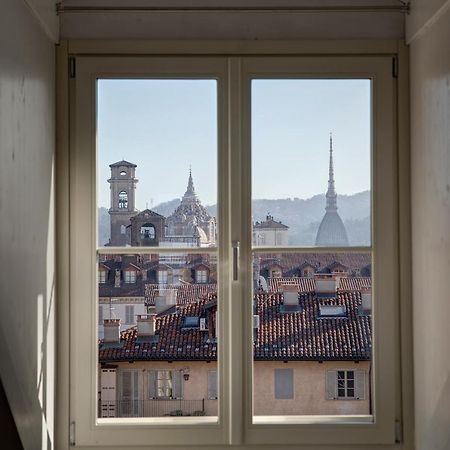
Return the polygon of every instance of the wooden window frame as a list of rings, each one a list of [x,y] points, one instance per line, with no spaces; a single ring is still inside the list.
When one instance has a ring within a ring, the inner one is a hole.
[[[229,406],[220,409],[220,416],[223,420],[218,434],[214,424],[204,435],[201,443],[209,442],[213,445],[228,444],[239,445],[243,448],[263,442],[281,449],[284,444],[307,445],[311,443],[336,446],[361,443],[361,445],[380,443],[393,448],[401,448],[394,443],[399,439],[395,431],[402,406],[410,404],[410,385],[405,376],[402,380],[405,385],[404,389],[407,393],[406,400],[399,400],[399,371],[394,383],[396,392],[391,392],[392,398],[387,408],[390,423],[374,438],[374,433],[370,433],[371,424],[359,423],[347,424],[343,427],[347,436],[350,429],[354,429],[353,438],[348,440],[338,426],[329,423],[293,422],[278,423],[274,422],[265,424],[249,422],[249,396],[244,387],[251,375],[248,365],[245,369],[235,358],[240,355],[234,355],[232,363],[226,362],[231,375],[241,373],[244,368],[245,379],[243,383],[236,382],[230,395],[229,404],[233,404],[234,415],[230,415]],[[59,53],[59,81],[67,75],[61,68],[68,67],[67,54],[72,53],[83,55],[83,48],[86,55],[95,54],[112,55],[118,52],[131,55],[186,54],[200,54],[212,55],[224,52],[223,48],[230,48],[228,73],[233,81],[229,84],[241,85],[246,79],[241,77],[242,65],[239,55],[274,55],[282,53],[301,56],[310,55],[341,55],[344,60],[349,55],[364,55],[352,57],[359,59],[382,57],[386,58],[403,51],[395,42],[386,42],[372,45],[366,41],[363,48],[359,44],[322,42],[321,43],[287,44],[259,43],[253,46],[231,44],[225,47],[221,44],[182,46],[175,42],[155,45],[148,43],[100,42],[96,43],[75,41],[70,43],[64,42]],[[63,261],[63,272],[60,290],[63,298],[59,301],[64,305],[59,316],[68,321],[69,300],[73,295],[66,282],[69,278],[64,272],[65,268],[70,266],[73,259],[74,248],[69,233],[65,227],[68,222],[67,207],[58,213],[58,220],[64,229],[59,238],[59,259]],[[140,440],[136,433],[130,434],[130,427],[116,422],[106,426],[104,430],[108,433],[116,430],[121,431],[125,440],[121,439],[122,443],[108,439],[106,434],[96,435],[91,427],[80,430],[77,425],[75,444],[95,448],[94,440],[108,446],[108,441],[117,445],[126,445],[129,449]],[[177,427],[172,422],[169,440],[167,426],[160,424],[153,427],[147,424],[143,427],[152,429],[150,435],[154,445],[174,445],[186,441],[186,435],[177,433]],[[70,359],[60,358],[59,373],[63,380],[60,389],[63,394],[68,385],[64,382],[68,379],[70,361],[76,350],[67,333],[62,332],[62,346],[70,350]],[[63,158],[59,163],[60,171],[74,174],[77,164],[73,156],[66,158],[64,152],[77,146],[77,139],[72,135],[61,145]],[[230,121],[236,123],[241,121],[242,111],[241,99],[235,92],[236,86],[231,86],[229,93],[230,99],[230,110],[239,113],[230,115]],[[226,325],[230,318],[237,319],[242,316],[245,324],[252,315],[235,307],[228,311],[224,311],[220,326],[225,337],[227,333]],[[69,419],[67,423],[72,422],[76,416],[77,404],[71,401],[72,407],[68,408],[69,402],[64,395],[58,402],[58,408],[62,416]],[[241,251],[241,272],[245,281],[245,272],[251,273],[244,265],[250,261],[248,253],[251,247],[251,235],[244,240],[244,251]],[[234,145],[238,153],[246,145],[247,139],[245,127],[240,132],[230,137],[229,145]],[[60,182],[63,186],[62,198],[71,199],[72,207],[77,207],[77,199],[70,192],[68,179],[67,183]],[[63,91],[67,102],[70,98],[75,99],[74,80],[68,82],[67,90],[59,83],[59,89]],[[219,373],[220,380],[220,396],[228,390],[229,377],[224,376],[223,369]],[[246,339],[241,332],[227,337],[231,345],[236,347]],[[69,431],[68,425],[63,425],[57,433],[57,440],[63,444]],[[62,114],[73,127],[76,120],[73,108],[67,103],[69,113]],[[244,157],[236,161],[232,170],[242,171],[248,163]],[[397,166],[397,151],[392,157],[394,181],[400,171]],[[408,208],[395,206],[395,199],[400,195],[395,187],[394,201],[390,204],[394,213],[399,209],[408,212]],[[408,324],[397,333],[403,335],[402,348],[411,349],[403,340],[408,334]],[[407,291],[408,278],[403,272],[401,280],[403,291]],[[228,247],[224,247],[221,262],[228,261]],[[242,286],[231,285],[230,292],[235,293],[242,291]],[[402,173],[401,197],[405,199],[404,177]],[[405,158],[404,141],[399,153],[404,163]],[[323,440],[323,433],[317,433],[318,427],[327,431],[328,437]],[[392,316],[395,323],[399,325],[398,311]],[[240,229],[235,223],[230,223],[230,230]],[[410,362],[407,355],[402,357],[402,362],[406,364]],[[192,446],[199,445],[199,440],[192,439]],[[395,350],[399,352],[399,342],[397,336]],[[403,258],[408,252],[403,248],[401,252]],[[394,118],[391,125],[394,127],[398,118]],[[393,237],[397,239],[396,231],[391,230]],[[408,411],[403,412],[409,421]],[[399,226],[406,228],[402,220]],[[390,312],[399,307],[397,303]],[[228,358],[228,353],[224,352],[223,357]],[[66,60],[61,60],[61,55],[66,56]],[[244,207],[244,215],[249,213]],[[71,398],[75,394],[72,387]],[[244,399],[240,405],[238,398]],[[405,299],[401,304],[405,308]],[[116,57],[116,64],[121,59]],[[235,205],[242,205],[239,200]],[[267,433],[272,437],[267,440]],[[231,201],[238,200],[232,196]],[[397,246],[394,242],[394,253]],[[77,322],[77,317],[71,318]],[[67,448],[65,443],[61,448]],[[71,435],[75,436],[72,428]],[[249,231],[240,230],[239,233]],[[245,394],[241,397],[238,393]],[[265,428],[267,432],[261,432]]]

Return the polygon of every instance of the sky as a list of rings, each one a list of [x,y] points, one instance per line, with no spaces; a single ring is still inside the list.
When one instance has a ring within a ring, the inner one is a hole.
[[[326,191],[328,178],[329,134],[333,133],[333,142],[336,189],[339,194],[351,194],[370,189],[370,140],[371,128],[370,105],[370,81],[366,80],[252,80],[251,125],[252,153],[252,195],[253,199],[308,198]],[[99,80],[97,101],[98,205],[109,207],[110,199],[108,179],[110,175],[109,165],[123,159],[137,164],[136,175],[139,180],[136,190],[136,206],[139,210],[182,196],[186,189],[188,174],[191,167],[196,191],[203,204],[207,205],[217,203],[217,86],[215,80]]]

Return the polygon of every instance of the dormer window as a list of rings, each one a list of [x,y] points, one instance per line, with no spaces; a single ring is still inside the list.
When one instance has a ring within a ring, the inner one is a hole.
[[[207,269],[200,269],[196,271],[196,283],[207,283],[208,279]]]
[[[99,270],[98,275],[98,283],[104,284],[105,282],[106,284],[107,275],[107,271],[105,270]]]
[[[132,270],[128,270],[124,271],[124,279],[125,283],[135,283],[136,281],[136,271]]]
[[[147,223],[142,226],[141,226],[140,230],[141,238],[144,239],[155,239],[156,231],[155,233],[155,228],[152,224],[148,223]]]
[[[158,273],[158,283],[161,284],[167,284],[168,282],[168,271],[166,270],[159,270]]]

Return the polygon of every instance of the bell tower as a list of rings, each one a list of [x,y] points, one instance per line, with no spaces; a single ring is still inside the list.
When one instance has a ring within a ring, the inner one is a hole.
[[[130,220],[137,212],[135,205],[135,192],[137,180],[135,176],[136,165],[132,163],[123,160],[110,165],[111,171],[111,178],[107,180],[110,185],[110,193],[111,205],[109,210],[110,218],[110,246],[125,246],[127,243],[127,228],[130,224]]]

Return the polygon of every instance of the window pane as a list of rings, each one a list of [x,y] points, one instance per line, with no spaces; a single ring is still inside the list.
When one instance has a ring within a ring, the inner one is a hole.
[[[252,80],[252,196],[253,246],[363,246],[371,244],[371,81],[367,80],[324,79],[320,80],[302,79],[286,79],[282,80]]]
[[[118,80],[101,79],[97,83],[97,168],[98,246],[113,246],[205,247],[217,245],[217,84],[215,80],[134,80],[130,79]]]
[[[99,293],[98,302],[102,315],[99,319],[98,335],[99,391],[99,417],[150,417],[199,415],[216,416],[218,412],[217,376],[213,379],[211,373],[217,371],[217,268],[216,255],[204,253],[200,254],[177,253],[175,254],[113,255],[99,254],[99,267],[107,273],[106,282],[98,284]],[[123,275],[131,264],[137,270],[133,283],[127,283]],[[163,264],[168,276],[162,285],[158,281],[158,268]],[[206,282],[197,282],[195,275],[199,266],[206,272]],[[130,373],[130,361],[134,372]]]
[[[372,351],[372,327],[371,320],[372,302],[371,253],[264,253],[256,250],[253,254],[254,284],[253,301],[254,373],[253,397],[254,415],[262,416],[281,415],[336,415],[371,414],[370,388],[360,399],[347,400],[354,397],[354,380],[356,367],[362,374],[362,385],[370,386]],[[307,266],[310,271],[306,277],[303,272]],[[345,399],[347,403],[343,406],[340,399]],[[269,381],[275,377],[274,384]]]

